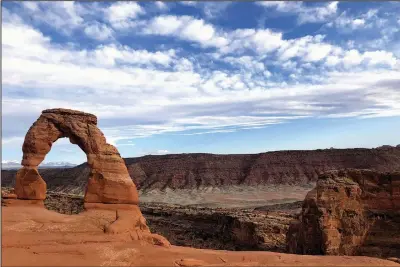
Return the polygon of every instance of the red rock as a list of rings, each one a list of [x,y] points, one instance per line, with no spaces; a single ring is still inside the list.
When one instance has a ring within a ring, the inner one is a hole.
[[[109,213],[114,210],[116,214],[115,221],[104,227],[104,232],[112,235],[129,234],[132,240],[142,240],[148,243],[166,247],[170,245],[164,237],[152,234],[147,226],[144,218],[138,206],[138,192],[129,174],[124,161],[115,147],[107,143],[103,133],[97,128],[97,119],[94,115],[78,111],[63,109],[52,109],[43,111],[40,117],[30,128],[26,135],[23,146],[23,153],[22,168],[17,172],[16,179],[15,192],[18,198],[16,201],[2,201],[4,205],[33,204],[41,206],[46,196],[46,184],[38,172],[38,166],[44,159],[47,153],[51,150],[52,144],[60,138],[68,137],[71,142],[78,145],[86,154],[90,171],[84,199],[86,210],[95,210],[93,214],[97,214],[98,210]]]
[[[2,191],[2,198],[5,199],[16,199],[17,197],[17,195],[16,194],[8,193],[3,193]]]
[[[7,206],[22,206],[37,207],[44,208],[44,201],[42,200],[30,200],[12,199],[2,199],[2,205]]]
[[[43,161],[47,153],[51,150],[52,144],[60,138],[67,137],[73,144],[77,144],[87,155],[90,172],[85,197],[85,202],[98,203],[115,203],[138,204],[138,196],[135,184],[133,183],[123,160],[115,147],[107,143],[103,134],[97,126],[97,119],[94,115],[78,111],[63,109],[52,109],[48,110],[44,110],[38,119],[27,132],[23,146],[23,157],[22,164],[24,167],[17,173],[16,193],[19,199],[45,199],[46,186],[37,169],[38,165]]]
[[[46,195],[46,184],[40,175],[36,168],[27,167],[23,167],[17,172],[16,179],[15,192],[19,199],[43,200],[45,199]]]
[[[381,257],[400,255],[400,249],[397,245],[400,241],[400,198],[398,194],[399,190],[400,172],[384,173],[368,170],[347,169],[338,171],[330,171],[320,176],[315,188],[307,194],[303,204],[300,220],[292,223],[287,234],[287,247],[289,253],[308,254],[344,255],[365,255]]]
[[[169,241],[161,235],[153,234],[150,231],[146,223],[146,219],[145,219],[140,211],[139,207],[135,206],[131,209],[116,209],[116,220],[105,228],[105,233],[114,234],[118,234],[129,233],[132,240],[137,241],[145,241],[151,244],[165,247],[169,247],[171,245]]]

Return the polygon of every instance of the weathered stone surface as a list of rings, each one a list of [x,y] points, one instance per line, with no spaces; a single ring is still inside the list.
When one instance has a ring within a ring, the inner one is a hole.
[[[132,241],[141,241],[155,245],[159,246],[168,247],[172,244],[164,237],[160,235],[151,233],[149,228],[146,223],[146,220],[141,213],[140,209],[137,205],[127,204],[112,204],[90,203],[86,203],[84,204],[86,212],[92,212],[96,213],[101,212],[108,212],[112,211],[115,212],[115,219],[106,225],[104,225],[104,233],[114,235],[128,235]]]
[[[45,199],[46,195],[46,184],[40,175],[36,168],[26,167],[22,167],[17,173],[16,177],[16,181],[15,192],[19,199],[43,200]]]
[[[308,254],[349,255],[365,255],[381,257],[400,255],[400,207],[400,172],[384,173],[368,170],[346,169],[348,170],[330,171],[320,176],[315,189],[309,192],[304,201],[300,220],[292,222],[287,235],[287,247],[289,253]]]
[[[138,204],[138,196],[136,187],[129,174],[124,161],[115,147],[107,143],[103,134],[97,126],[97,119],[94,115],[78,111],[65,109],[51,109],[44,110],[38,119],[30,128],[26,135],[23,147],[23,156],[22,165],[24,166],[17,174],[17,179],[15,188],[18,198],[25,199],[45,199],[46,186],[37,169],[38,165],[43,161],[47,153],[51,150],[52,144],[60,138],[67,137],[73,144],[77,144],[86,154],[90,171],[85,197],[85,202],[96,203],[117,203]]]

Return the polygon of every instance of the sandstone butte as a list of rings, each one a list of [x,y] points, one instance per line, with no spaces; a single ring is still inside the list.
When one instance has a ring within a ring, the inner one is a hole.
[[[23,166],[16,175],[15,194],[2,195],[2,266],[257,266],[329,266],[347,265],[370,266],[400,266],[394,262],[366,257],[330,256],[314,256],[296,255],[266,252],[236,252],[205,250],[172,246],[164,237],[151,233],[139,208],[137,191],[124,163],[115,147],[107,143],[104,136],[97,126],[97,118],[93,115],[78,111],[63,109],[43,110],[40,117],[27,132],[23,146]],[[77,144],[86,154],[90,168],[90,173],[85,195],[85,211],[76,215],[65,215],[44,209],[43,201],[46,196],[46,184],[39,174],[37,166],[43,161],[56,139],[67,137],[73,144]]]
[[[287,248],[290,253],[318,255],[318,254],[331,255],[368,255],[386,258],[399,258],[394,260],[400,261],[400,172],[383,173],[370,170],[344,169],[327,172],[320,176],[315,188],[308,193],[303,203],[300,219],[291,224],[287,236]]]

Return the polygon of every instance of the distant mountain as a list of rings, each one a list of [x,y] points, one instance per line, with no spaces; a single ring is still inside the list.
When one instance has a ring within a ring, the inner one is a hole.
[[[51,162],[43,163],[38,167],[41,168],[71,168],[77,166],[77,164],[74,164],[69,162],[65,162],[61,161],[62,162]],[[6,161],[2,161],[2,169],[16,169],[21,168],[21,166],[20,161],[14,160],[4,160]]]
[[[21,167],[20,162],[21,161],[13,160],[3,160],[2,163],[2,169],[12,169],[19,168]]]
[[[47,167],[64,167],[62,168],[69,167],[74,167],[78,165],[76,164],[75,164],[68,162],[50,162],[46,163],[43,163],[39,166],[44,168]]]

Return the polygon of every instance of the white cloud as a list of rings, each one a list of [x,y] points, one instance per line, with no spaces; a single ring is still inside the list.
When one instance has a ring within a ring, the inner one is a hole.
[[[339,28],[344,32],[352,32],[353,30],[369,28],[371,27],[371,20],[373,15],[369,12],[358,17],[355,17],[348,15],[345,10],[343,13],[334,20],[328,23],[327,24],[328,27],[334,27]]]
[[[96,67],[100,66],[114,66],[118,64],[146,65],[157,64],[167,66],[175,60],[175,51],[171,49],[166,51],[149,52],[146,50],[135,50],[128,47],[114,44],[99,46],[95,49],[91,51],[67,49],[63,50],[50,44],[50,38],[46,37],[40,32],[26,25],[14,25],[7,23],[3,23],[3,48],[5,52],[4,57],[6,61],[9,60],[11,66],[26,59],[37,59],[27,64],[43,64],[44,68],[46,64],[68,63],[76,63],[83,65]],[[52,53],[52,57],[45,57],[48,52]]]
[[[235,57],[229,56],[227,58],[226,56],[223,60],[231,64],[239,67],[245,69],[243,70],[252,71],[264,71],[265,69],[265,67],[263,63],[258,61],[254,58],[250,56]]]
[[[150,22],[148,26],[143,31],[143,33],[157,35],[174,36],[179,38],[185,40],[196,42],[205,47],[210,46],[221,46],[225,44],[226,40],[222,37],[217,35],[215,29],[211,24],[207,24],[204,20],[200,19],[196,19],[189,16],[184,16],[164,15],[153,18]]]
[[[179,3],[183,5],[190,6],[195,6],[199,4],[199,1],[180,1]]]
[[[187,25],[183,28],[181,33],[183,37],[188,39],[189,40],[197,41],[200,43],[205,43],[213,38],[215,33],[213,26],[206,24],[205,24],[203,20],[190,20]]]
[[[162,10],[163,11],[167,10],[169,9],[166,3],[165,3],[161,1],[155,1],[154,3],[158,9]]]
[[[303,3],[299,1],[261,1],[256,3],[265,7],[272,7],[276,8],[277,11],[284,12],[301,12],[301,11],[303,8]]]
[[[3,125],[6,130],[4,142],[11,145],[11,138],[25,134],[27,129],[43,109],[58,107],[78,109],[96,114],[99,118],[99,125],[106,135],[109,142],[118,145],[131,145],[127,140],[159,134],[202,134],[214,132],[229,132],[287,122],[298,118],[334,116],[338,114],[352,116],[388,116],[399,114],[400,95],[395,77],[399,77],[398,60],[392,53],[383,49],[366,51],[348,50],[327,42],[322,35],[300,37],[293,39],[284,39],[283,34],[269,29],[240,29],[224,31],[203,20],[187,16],[159,16],[150,20],[146,34],[165,35],[194,42],[208,48],[205,53],[182,53],[182,48],[157,51],[137,50],[117,43],[82,49],[52,43],[51,39],[32,26],[11,23],[19,19],[8,15],[9,20],[3,23],[2,33],[3,65]],[[240,72],[219,68],[220,61],[238,67]],[[129,15],[128,22],[137,18]],[[388,65],[382,69],[378,68],[380,64]],[[284,76],[292,77],[293,81]]]
[[[270,29],[239,29],[226,34],[227,41],[225,45],[220,48],[221,53],[225,53],[240,52],[249,49],[256,51],[258,53],[267,53],[272,52],[280,47],[284,42],[282,38],[282,33],[278,32],[271,31]]]
[[[339,56],[332,56],[328,57],[326,64],[330,66],[335,66],[341,64],[347,69],[352,67],[357,66],[363,63],[367,65],[386,65],[394,69],[398,61],[396,57],[391,52],[383,51],[369,51],[362,53],[355,49],[350,49],[352,50],[345,51]]]
[[[357,27],[362,26],[365,24],[365,20],[363,19],[354,19],[352,22],[353,25]]]
[[[201,3],[202,5],[204,15],[209,19],[211,19],[219,17],[225,13],[226,9],[234,2],[224,1],[217,2],[213,2],[209,1],[211,2],[203,2]]]
[[[121,144],[120,143],[116,144],[117,147],[126,146],[135,146],[135,144],[129,143],[123,143]]]
[[[165,15],[167,16],[159,16],[151,20],[150,24],[147,29],[145,29],[145,33],[149,34],[168,35],[172,35],[177,33],[177,31],[183,27],[184,23],[185,23],[191,19],[187,16],[183,17],[179,17],[170,15]]]
[[[84,31],[86,35],[93,39],[100,40],[98,41],[103,41],[109,39],[113,36],[113,30],[104,24],[98,23],[95,22],[90,24],[85,27]]]
[[[133,21],[134,20],[140,15],[146,14],[144,10],[140,5],[135,2],[124,2],[120,1],[122,2],[117,2],[112,4],[109,8],[107,12],[108,19],[111,24],[114,28],[127,28],[132,25]]]
[[[285,41],[279,49],[279,56],[280,60],[287,60],[296,57],[308,62],[314,62],[319,61],[326,58],[330,54],[335,52],[338,48],[331,45],[323,42],[324,36],[320,35],[314,36],[306,36],[299,38]]]
[[[17,160],[2,160],[2,164],[6,164],[11,163],[16,164],[20,164],[21,162]]]
[[[267,8],[273,8],[280,12],[298,14],[298,22],[301,24],[305,23],[309,23],[324,22],[330,19],[336,14],[338,7],[338,1],[333,2],[329,2],[323,5],[319,5],[313,4],[312,6],[308,6],[302,2],[296,1],[267,1],[263,2],[257,2],[257,4],[261,5]]]
[[[3,136],[2,140],[2,144],[3,146],[6,145],[18,144],[22,144],[24,140],[24,137],[14,137],[4,138]]]
[[[81,26],[84,20],[83,19],[78,12],[78,4],[74,2],[64,1],[62,2],[21,2],[22,6],[24,9],[26,16],[29,16],[36,22],[47,24],[48,26],[53,27],[57,29],[61,32],[68,35],[72,34],[73,31]]]
[[[338,3],[339,2],[335,1],[326,4],[323,6],[313,8],[309,8],[304,11],[306,12],[301,13],[299,17],[299,22],[302,23],[323,22],[327,20],[328,19],[332,18],[332,16],[336,14],[337,10]]]

